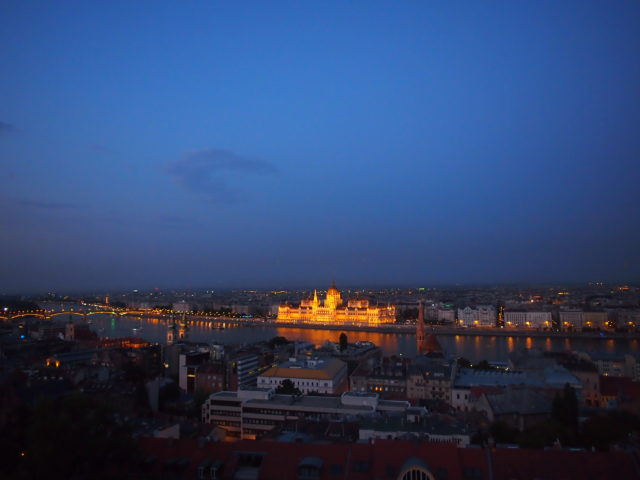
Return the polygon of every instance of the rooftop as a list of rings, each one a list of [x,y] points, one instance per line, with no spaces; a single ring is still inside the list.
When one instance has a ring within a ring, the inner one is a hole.
[[[488,402],[495,415],[517,413],[524,415],[547,413],[551,412],[552,401],[550,397],[532,388],[520,388],[508,387],[500,392],[492,393],[485,393]]]
[[[259,376],[264,377],[295,378],[332,380],[342,369],[346,368],[346,364],[339,359],[323,357],[299,357],[285,362],[268,370]]]
[[[249,458],[261,456],[260,473],[261,478],[300,479],[298,466],[311,456],[321,459],[324,464],[316,479],[350,478],[357,479],[384,478],[396,478],[403,467],[427,465],[436,478],[460,479],[467,478],[505,480],[515,478],[526,480],[538,478],[560,478],[571,480],[588,478],[602,480],[614,478],[639,479],[632,456],[623,452],[575,452],[563,450],[494,449],[488,452],[479,448],[458,448],[453,444],[419,441],[381,440],[368,444],[324,444],[300,442],[287,443],[285,447],[280,442],[243,440],[233,443],[207,442],[199,444],[197,440],[173,440],[145,438],[138,442],[148,461],[149,474],[159,477],[196,478],[200,465],[215,466],[219,478],[235,478],[242,466],[239,460],[240,453]],[[184,470],[178,473],[165,463],[174,457],[187,460]]]
[[[245,405],[249,406],[254,405],[263,405],[267,403],[271,406],[285,406],[290,407],[295,405],[296,408],[309,409],[324,409],[339,410],[347,414],[355,414],[370,413],[374,411],[375,407],[368,405],[345,405],[342,401],[340,397],[313,396],[305,395],[301,396],[289,395],[281,395],[275,394],[269,400],[252,399],[247,401]]]
[[[463,368],[459,372],[455,380],[455,387],[492,386],[503,386],[515,384],[538,384],[539,381],[526,375],[525,373],[516,371],[488,370],[476,370],[467,368]]]
[[[471,431],[470,427],[458,421],[454,418],[448,415],[434,414],[430,414],[421,418],[420,422],[411,422],[406,419],[404,415],[394,415],[374,416],[359,420],[361,430],[372,430],[388,432],[404,432],[421,434],[444,435],[469,435]]]

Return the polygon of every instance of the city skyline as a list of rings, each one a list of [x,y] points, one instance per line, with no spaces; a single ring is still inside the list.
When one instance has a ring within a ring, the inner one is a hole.
[[[543,284],[598,282],[638,283],[640,268],[638,213],[640,169],[640,43],[640,5],[636,3],[568,2],[507,3],[490,7],[469,2],[460,5],[407,3],[299,5],[273,4],[159,5],[147,1],[131,5],[4,2],[0,10],[0,99],[0,214],[2,259],[1,293],[116,291],[138,288],[268,288],[325,285],[333,278],[340,285],[401,286]]]
[[[219,287],[203,286],[171,286],[167,287],[137,286],[137,288],[126,288],[121,286],[112,288],[63,289],[8,291],[1,291],[0,295],[57,296],[74,296],[117,295],[138,294],[143,295],[162,294],[179,295],[202,294],[225,294],[245,292],[267,293],[272,292],[287,292],[296,296],[305,294],[309,296],[315,291],[322,294],[328,289],[326,281],[318,285],[288,285],[284,284],[267,286],[243,285],[232,285]],[[477,289],[486,291],[506,289],[510,290],[547,289],[551,291],[566,288],[574,289],[603,288],[619,289],[620,287],[639,288],[637,282],[545,282],[539,283],[527,282],[517,283],[483,283],[428,284],[424,283],[412,284],[356,284],[336,285],[340,290],[352,294],[373,294],[381,292],[391,293],[409,291],[414,292],[418,295],[426,295],[432,292],[467,290]]]

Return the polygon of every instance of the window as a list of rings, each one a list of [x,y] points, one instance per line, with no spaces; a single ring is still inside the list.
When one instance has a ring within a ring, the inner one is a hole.
[[[436,469],[436,476],[435,474],[436,480],[448,480],[448,470],[444,468],[441,467]]]
[[[424,469],[419,467],[415,467],[408,470],[402,475],[401,480],[434,480],[434,477]]]
[[[353,471],[355,472],[364,473],[368,473],[370,470],[370,463],[366,461],[355,461],[353,465]]]
[[[475,480],[481,480],[483,477],[482,471],[479,468],[475,467],[467,467],[463,468],[463,477],[464,479]]]

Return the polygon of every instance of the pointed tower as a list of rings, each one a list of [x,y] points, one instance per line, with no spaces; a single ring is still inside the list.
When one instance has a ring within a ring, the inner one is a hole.
[[[178,327],[178,336],[179,340],[187,341],[188,337],[188,327],[186,319],[186,312],[183,312],[183,315]]]
[[[175,341],[177,337],[177,332],[176,325],[174,320],[173,313],[172,315],[167,328],[167,336],[166,341],[167,345],[172,345]]]
[[[429,333],[426,338],[425,343],[424,351],[424,355],[431,358],[444,358],[444,352],[439,342],[436,337],[434,333]]]
[[[319,300],[317,294],[317,289],[314,289],[314,295],[312,304],[313,310],[317,309],[317,308],[319,305]]]
[[[418,309],[418,317],[416,327],[416,333],[417,351],[419,355],[425,353],[426,346],[425,343],[425,336],[424,313],[424,301],[420,299]]]

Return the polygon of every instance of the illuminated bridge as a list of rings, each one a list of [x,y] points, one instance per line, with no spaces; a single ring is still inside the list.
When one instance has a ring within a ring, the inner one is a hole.
[[[129,311],[102,310],[98,311],[57,311],[35,310],[33,311],[1,312],[4,314],[0,314],[0,319],[7,321],[23,317],[35,317],[45,319],[50,319],[58,316],[67,315],[74,315],[86,318],[93,315],[105,315],[103,314],[120,316],[133,315],[159,315],[148,311],[137,311],[133,310]]]
[[[58,311],[52,310],[32,310],[28,311],[0,312],[0,321],[8,321],[24,317],[34,317],[44,319],[52,319],[56,317],[67,315],[74,315],[86,319],[91,316],[96,315],[130,316],[161,317],[167,318],[174,317],[186,317],[184,320],[190,323],[204,321],[223,321],[239,323],[249,323],[256,320],[217,315],[212,315],[205,312],[175,312],[168,310],[97,310],[93,311],[71,310]]]

